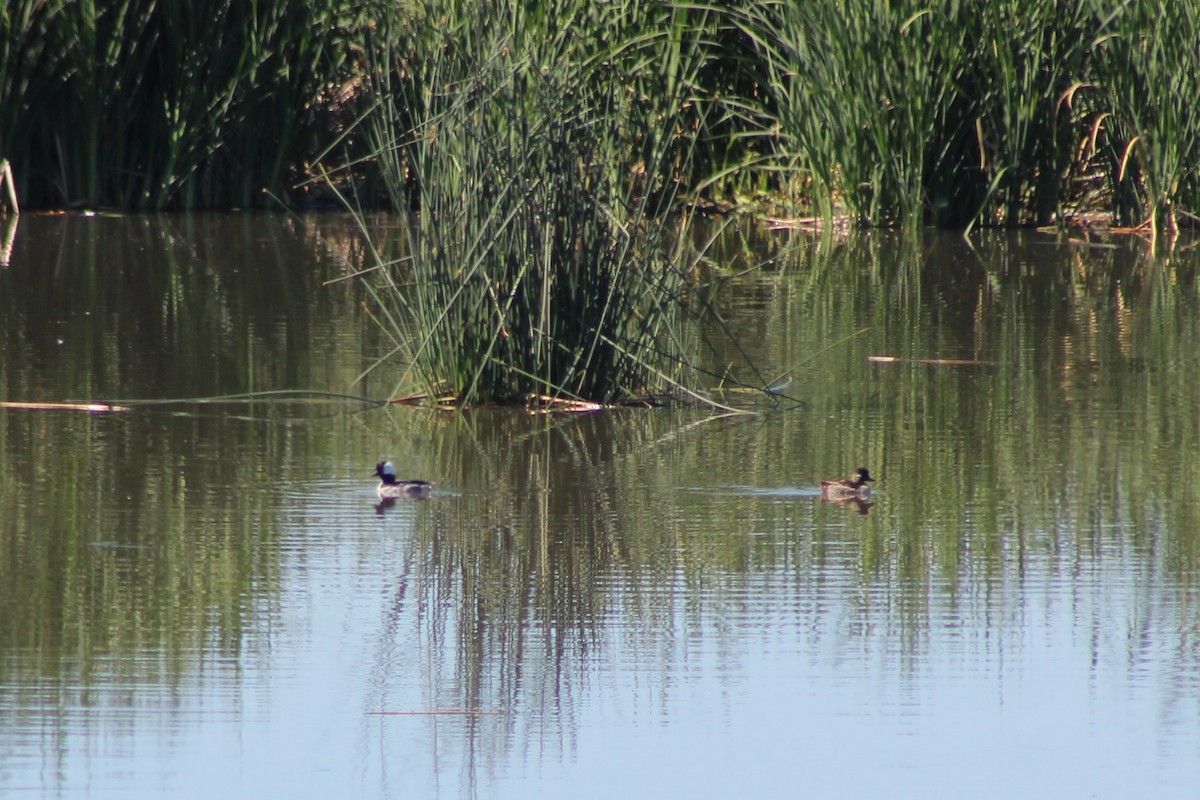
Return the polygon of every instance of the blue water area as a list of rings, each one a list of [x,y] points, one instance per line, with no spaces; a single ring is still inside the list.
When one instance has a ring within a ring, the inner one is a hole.
[[[710,299],[741,349],[697,348],[708,374],[786,386],[790,398],[727,396],[725,377],[704,389],[725,404],[544,416],[510,408],[452,412],[322,397],[213,400],[263,389],[308,389],[386,398],[406,374],[360,285],[329,280],[364,267],[356,228],[345,220],[214,215],[202,218],[24,219],[0,283],[0,401],[172,400],[116,413],[0,407],[0,797],[54,798],[615,797],[1181,798],[1195,796],[1200,766],[1200,488],[1195,457],[1200,445],[1200,316],[1193,250],[1158,259],[1135,240],[1087,249],[1042,233],[939,236],[753,237],[727,245],[732,272]],[[372,469],[382,458],[437,487],[429,499],[379,504]],[[819,480],[868,464],[877,490],[863,507],[821,501]]]

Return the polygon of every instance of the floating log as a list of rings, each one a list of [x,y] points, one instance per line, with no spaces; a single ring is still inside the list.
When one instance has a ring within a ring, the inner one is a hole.
[[[965,359],[919,358],[906,358],[884,355],[868,356],[868,362],[886,364],[913,363],[941,366],[993,366],[998,362],[985,360]]]
[[[0,409],[27,410],[60,410],[79,411],[91,413],[112,413],[129,411],[131,407],[110,403],[99,402],[93,403],[44,402],[8,401],[0,401]]]

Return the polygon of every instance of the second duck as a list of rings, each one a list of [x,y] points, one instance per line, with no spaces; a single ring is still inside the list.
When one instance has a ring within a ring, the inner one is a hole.
[[[823,499],[836,501],[841,500],[857,499],[864,500],[870,497],[871,489],[866,483],[874,481],[866,467],[859,467],[848,479],[826,480],[821,481],[821,495]]]

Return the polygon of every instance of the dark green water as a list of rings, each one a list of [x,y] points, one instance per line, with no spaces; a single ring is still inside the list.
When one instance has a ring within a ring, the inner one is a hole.
[[[0,795],[45,797],[742,796],[1192,797],[1200,764],[1200,488],[1200,311],[1194,252],[1152,260],[1137,240],[1088,247],[1036,233],[906,239],[871,233],[828,241],[752,230],[723,238],[712,258],[728,279],[712,298],[741,349],[694,337],[697,357],[747,383],[786,384],[787,399],[746,416],[690,410],[539,416],[490,409],[457,414],[329,400],[140,406],[123,413],[0,409],[0,606]],[[345,219],[227,216],[21,219],[0,281],[0,401],[68,401],[188,398],[290,388],[387,397],[402,371],[398,364],[358,377],[389,349],[352,284],[325,282],[359,266],[363,247]],[[371,470],[381,457],[440,485],[433,500],[377,507]],[[821,503],[817,482],[868,464],[879,487],[869,507]]]

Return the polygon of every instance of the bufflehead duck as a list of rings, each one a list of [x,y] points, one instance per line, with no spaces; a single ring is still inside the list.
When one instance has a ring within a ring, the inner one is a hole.
[[[380,478],[381,482],[377,488],[377,494],[382,499],[404,497],[427,497],[433,488],[432,484],[423,480],[397,480],[394,464],[389,461],[382,461],[377,464],[374,474]]]

